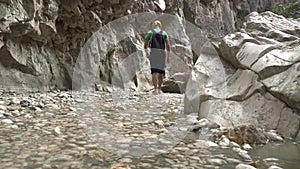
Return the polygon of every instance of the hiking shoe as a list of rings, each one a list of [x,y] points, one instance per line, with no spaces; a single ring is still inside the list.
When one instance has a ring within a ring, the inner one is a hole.
[[[157,93],[159,94],[163,94],[162,90],[158,89]]]
[[[157,92],[159,91],[156,90],[152,91],[153,96],[154,95],[157,95],[159,93]]]

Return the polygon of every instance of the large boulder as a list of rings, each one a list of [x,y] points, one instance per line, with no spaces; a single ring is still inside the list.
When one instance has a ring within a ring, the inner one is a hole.
[[[226,36],[218,48],[223,57],[230,62],[237,68],[248,69],[256,73],[262,81],[264,79],[266,89],[293,108],[300,110],[299,109],[299,84],[295,82],[299,79],[299,73],[296,66],[300,59],[300,55],[299,54],[300,50],[299,46],[300,42],[300,21],[293,19],[287,19],[282,16],[277,15],[270,12],[266,12],[259,14],[256,12],[252,12],[247,18],[244,31],[248,33],[248,36],[243,33],[236,33]]]
[[[300,63],[297,63],[292,66],[287,70],[263,80],[262,82],[268,89],[273,95],[279,98],[290,106],[296,109],[300,110]]]
[[[206,66],[203,70],[193,69],[192,76],[189,81],[185,98],[185,111],[199,113],[199,118],[207,118],[215,121],[221,125],[232,127],[242,125],[252,125],[268,129],[276,129],[284,136],[289,137],[300,138],[299,131],[300,118],[299,111],[300,98],[299,67],[300,54],[299,47],[300,42],[299,27],[299,20],[293,19],[288,19],[270,12],[265,12],[260,14],[253,12],[248,17],[241,32],[230,34],[224,37],[221,42],[215,45],[221,57],[231,64],[235,68],[235,73],[230,74],[226,71],[226,75],[218,74],[219,81],[214,81],[216,88],[212,88],[208,84],[209,79],[213,79],[207,73],[217,68],[221,69],[219,65]],[[194,89],[188,89],[190,85]],[[201,61],[200,57],[196,63]],[[225,76],[225,81],[221,80]]]

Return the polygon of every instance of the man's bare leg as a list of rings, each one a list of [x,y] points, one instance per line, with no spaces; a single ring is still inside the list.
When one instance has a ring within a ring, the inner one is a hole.
[[[160,74],[159,72],[158,77],[158,88],[157,86],[158,90],[159,94],[161,92],[161,88],[163,81],[163,74]]]
[[[152,73],[152,82],[154,87],[154,91],[156,94],[158,86],[157,83],[158,83],[157,80],[157,73]]]

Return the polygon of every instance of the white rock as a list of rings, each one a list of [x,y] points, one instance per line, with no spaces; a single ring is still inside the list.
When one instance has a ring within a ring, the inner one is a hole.
[[[55,104],[48,104],[44,106],[46,106],[46,107],[55,109],[59,109],[59,106]]]
[[[119,160],[121,161],[119,162],[128,163],[132,163],[132,159],[128,158],[123,158]]]
[[[280,142],[284,141],[284,139],[274,131],[268,131],[270,132],[266,132],[266,136],[269,137],[270,140],[273,141],[280,141]]]
[[[11,125],[10,128],[14,129],[18,129],[19,127],[16,125]]]
[[[209,161],[207,162],[213,165],[223,165],[227,163],[226,161],[222,159],[213,158],[211,159],[206,160]]]
[[[154,3],[155,4],[163,11],[166,9],[166,4],[164,0],[155,0]]]
[[[20,104],[20,99],[16,98],[11,98],[11,103],[14,104]]]
[[[249,144],[245,144],[241,147],[245,150],[249,150],[253,148],[249,145]]]
[[[15,110],[10,113],[14,116],[20,116],[22,114],[18,111],[20,110]]]
[[[198,122],[197,118],[199,117],[196,115],[188,115],[187,117],[187,121],[191,123],[192,124],[194,124]]]
[[[4,105],[5,103],[5,102],[1,100],[0,103],[0,105]]]
[[[201,127],[204,127],[208,125],[209,124],[209,120],[205,118],[203,118],[199,120],[197,124]]]
[[[283,169],[283,168],[273,165],[268,168],[269,169]]]
[[[221,138],[220,142],[219,140],[219,145],[222,146],[229,146],[230,145],[230,141],[226,136],[222,135]]]
[[[233,158],[228,158],[225,160],[229,163],[232,163],[237,164],[241,163],[241,161],[237,159]]]
[[[131,138],[119,138],[117,141],[117,143],[122,143],[127,144],[133,141],[132,140]]]
[[[38,112],[42,112],[42,109],[38,107],[34,107],[35,111]]]
[[[69,107],[69,110],[72,111],[76,111],[76,108],[72,107]]]
[[[75,98],[75,102],[80,103],[85,103],[86,101],[82,99],[77,98],[76,100]]]
[[[157,125],[162,126],[164,125],[164,122],[161,120],[156,120],[153,122]]]
[[[2,119],[1,121],[4,123],[9,124],[13,124],[13,121],[9,119]]]
[[[243,149],[237,147],[233,147],[232,149],[234,152],[241,153],[239,152],[244,153],[249,153],[245,150],[241,150]]]
[[[57,134],[61,134],[60,127],[55,127],[54,132]]]
[[[49,112],[46,112],[45,115],[48,116],[54,116],[54,114]]]
[[[256,168],[250,165],[244,164],[239,164],[234,168],[237,169],[256,169]]]
[[[278,162],[280,160],[276,158],[266,158],[262,160],[265,162]]]
[[[23,117],[28,118],[32,118],[33,116],[29,114],[27,114]]]
[[[241,158],[245,161],[250,161],[248,162],[252,161],[252,159],[248,153],[241,152],[237,153],[240,154],[238,155],[242,157]]]
[[[218,147],[218,144],[215,143],[211,141],[206,141],[206,145],[209,147]]]
[[[230,144],[231,147],[241,148],[240,145],[233,141],[231,141]]]
[[[7,110],[6,106],[2,105],[0,105],[0,110]]]

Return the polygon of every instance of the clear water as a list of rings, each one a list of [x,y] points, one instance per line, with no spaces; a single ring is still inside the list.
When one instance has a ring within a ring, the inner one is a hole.
[[[279,160],[277,161],[271,161],[266,163],[272,163],[276,165],[285,169],[300,169],[300,146],[299,142],[286,141],[283,143],[270,143],[266,145],[256,147],[248,153],[252,156],[250,157],[254,158],[256,160],[262,160],[268,158],[275,158]]]

